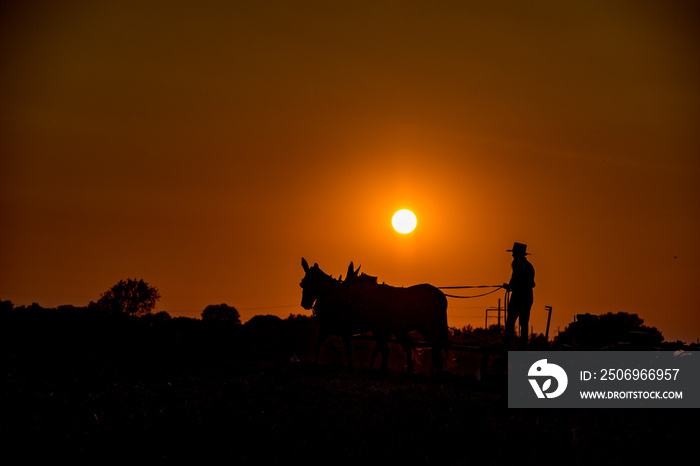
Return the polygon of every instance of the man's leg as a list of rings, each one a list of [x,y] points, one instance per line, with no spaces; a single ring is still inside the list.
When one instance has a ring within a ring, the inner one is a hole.
[[[533,301],[532,297],[528,296],[523,300],[519,318],[520,330],[521,333],[520,338],[520,349],[524,349],[527,347],[529,338],[529,321],[531,308]]]
[[[515,323],[518,318],[518,311],[516,306],[511,307],[509,303],[508,313],[506,321],[505,326],[503,337],[503,343],[509,346],[514,335]]]

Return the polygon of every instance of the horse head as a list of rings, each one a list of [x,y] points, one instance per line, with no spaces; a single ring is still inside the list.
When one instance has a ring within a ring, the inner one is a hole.
[[[377,277],[371,276],[364,273],[360,274],[359,273],[361,266],[354,270],[353,262],[350,262],[347,273],[346,279],[344,283],[345,284],[352,289],[365,288],[369,286],[377,284]]]
[[[311,268],[306,260],[302,257],[302,266],[305,272],[305,275],[300,284],[302,288],[302,298],[301,305],[304,309],[309,310],[313,308],[316,301],[327,296],[340,282],[322,271],[316,262]]]

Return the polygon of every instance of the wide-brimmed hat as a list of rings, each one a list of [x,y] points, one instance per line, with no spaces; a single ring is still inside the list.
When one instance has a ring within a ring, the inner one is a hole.
[[[526,252],[527,246],[527,245],[522,243],[514,242],[513,248],[511,250],[507,250],[507,252],[511,252],[518,255],[530,255],[530,254]]]

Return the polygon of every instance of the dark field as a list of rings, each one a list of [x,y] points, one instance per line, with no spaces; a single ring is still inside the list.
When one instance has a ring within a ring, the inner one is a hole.
[[[314,333],[308,322],[274,321],[242,326],[210,325],[189,318],[160,321],[89,315],[78,311],[69,313],[45,312],[19,316],[15,313],[2,316],[3,366],[0,456],[40,460],[82,460],[97,464],[115,460],[144,463],[197,463],[276,464],[295,459],[316,463],[381,462],[416,464],[595,464],[669,463],[694,450],[698,429],[695,410],[638,409],[622,410],[508,410],[505,377],[495,375],[478,381],[467,368],[452,367],[452,373],[432,378],[422,373],[410,376],[395,367],[386,375],[365,368],[348,370],[340,365],[332,342],[325,365],[316,366],[308,360]],[[368,345],[359,343],[356,362],[366,366]],[[403,359],[401,348],[391,345],[397,361]],[[296,364],[289,359],[296,352],[303,360]]]

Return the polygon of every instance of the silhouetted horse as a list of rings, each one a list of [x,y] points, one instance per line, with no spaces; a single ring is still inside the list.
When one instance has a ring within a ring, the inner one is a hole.
[[[371,367],[378,353],[382,353],[382,369],[388,369],[388,340],[392,334],[399,340],[406,353],[408,372],[414,371],[411,353],[413,342],[410,332],[417,331],[431,344],[432,353],[431,374],[442,369],[441,353],[448,342],[447,313],[447,301],[445,295],[437,288],[427,284],[416,285],[406,288],[399,288],[376,283],[376,278],[365,275],[358,276],[359,268],[355,271],[351,261],[345,283],[326,274],[315,263],[312,268],[302,257],[302,266],[306,274],[300,285],[303,289],[301,306],[307,309],[314,309],[314,314],[319,326],[319,335],[315,350],[315,361],[318,362],[320,347],[331,334],[343,337],[348,364],[352,366],[350,339],[352,335],[371,331],[378,341],[372,355]]]

